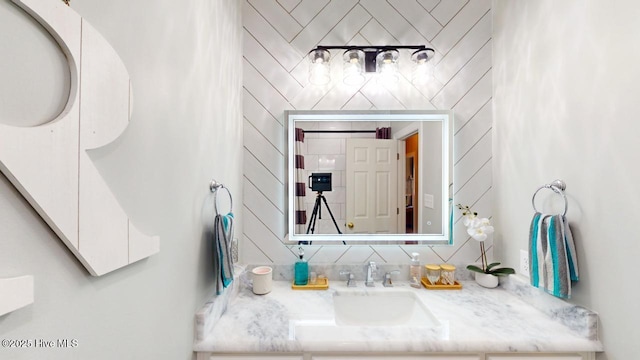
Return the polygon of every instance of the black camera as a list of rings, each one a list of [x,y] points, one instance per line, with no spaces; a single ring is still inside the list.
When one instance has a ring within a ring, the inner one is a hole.
[[[314,173],[308,178],[309,184],[309,188],[313,191],[321,192],[326,191],[332,191],[332,173]]]

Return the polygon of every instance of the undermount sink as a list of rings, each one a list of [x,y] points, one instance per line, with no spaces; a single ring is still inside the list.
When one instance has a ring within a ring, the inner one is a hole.
[[[394,290],[375,292],[336,292],[333,296],[336,326],[399,326],[422,327],[435,327],[441,325],[421,300],[412,291]]]
[[[295,319],[290,322],[290,338],[305,341],[334,341],[333,345],[337,350],[343,345],[347,350],[350,344],[361,342],[370,343],[377,340],[393,341],[398,340],[409,341],[430,341],[436,339],[444,339],[447,335],[446,327],[436,318],[416,294],[411,291],[399,289],[357,289],[355,290],[341,290],[333,293],[333,313],[331,318],[323,317]]]

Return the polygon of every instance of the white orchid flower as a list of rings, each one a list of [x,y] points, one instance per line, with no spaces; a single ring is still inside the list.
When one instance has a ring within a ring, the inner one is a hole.
[[[487,240],[488,234],[494,233],[494,228],[490,225],[490,221],[486,218],[479,219],[475,218],[473,222],[473,226],[469,226],[467,229],[468,234],[474,239],[480,242]]]
[[[479,226],[483,226],[484,227],[489,228],[491,229],[486,231],[489,233],[493,233],[493,228],[490,224],[490,220],[487,218],[483,218],[479,220]]]
[[[468,227],[472,226],[475,227],[475,223],[478,221],[477,217],[474,213],[469,211],[468,213],[467,211],[463,218],[463,222],[464,226]]]

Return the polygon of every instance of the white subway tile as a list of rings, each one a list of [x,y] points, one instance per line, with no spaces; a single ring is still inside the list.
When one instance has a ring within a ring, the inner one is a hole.
[[[440,1],[435,8],[432,8],[431,13],[440,23],[444,25],[448,23],[456,14],[469,0],[446,0],[444,1]]]
[[[305,54],[317,45],[319,41],[327,35],[330,31],[354,6],[358,2],[355,0],[343,0],[339,1],[332,1],[317,14],[309,23],[294,39],[290,44],[300,52]]]
[[[439,94],[432,99],[434,105],[442,109],[448,109],[454,107],[456,103],[462,99],[469,90],[491,67],[491,43],[489,42],[454,76],[443,88]]]
[[[368,110],[373,107],[372,103],[363,95],[359,92],[357,92],[348,100],[342,108],[344,110]]]
[[[291,106],[283,96],[268,82],[264,78],[252,65],[245,60],[243,63],[243,79],[244,89],[250,93],[257,101],[275,117],[281,117],[284,110],[291,109]]]
[[[376,109],[385,110],[385,109],[394,110],[399,109],[404,109],[404,106],[389,92],[384,88],[380,86],[374,81],[371,81],[362,88],[361,93],[373,104]]]
[[[369,44],[376,45],[384,44],[385,45],[400,45],[401,43],[398,39],[394,38],[392,34],[385,28],[381,24],[378,19],[374,18],[367,23],[360,32],[360,34]]]
[[[244,208],[246,209],[243,213],[243,222],[245,235],[256,245],[257,249],[252,249],[252,253],[258,251],[269,259],[269,262],[263,260],[259,262],[253,262],[258,264],[279,263],[287,263],[293,261],[295,258],[291,252],[286,247],[282,246],[281,240],[274,234],[271,231],[249,208]],[[261,257],[257,253],[252,255],[259,258]]]
[[[463,68],[468,61],[491,39],[491,14],[487,13],[478,23],[474,25],[468,33],[448,52],[436,66],[436,76],[441,82],[446,83],[459,71]]]
[[[243,93],[243,111],[244,117],[278,149],[282,153],[286,153],[286,138],[285,136],[284,127],[249,93],[245,90]]]
[[[440,0],[418,0],[418,3],[428,11],[430,12],[442,1]]]
[[[441,53],[446,54],[459,41],[460,41],[473,25],[485,15],[490,9],[490,0],[472,0],[453,18],[433,40],[432,43]]]
[[[412,45],[416,44],[420,45],[424,44],[428,44],[427,40],[402,16],[391,6],[386,1],[370,0],[361,0],[360,4],[370,13],[375,17],[378,22],[396,39],[406,45]],[[379,45],[387,45],[385,44],[376,44]]]
[[[269,170],[265,168],[263,164],[251,153],[245,149],[244,152],[244,176],[250,180],[253,184],[258,184],[262,192],[283,214],[285,210],[284,198],[283,194],[286,190],[284,184],[277,179]]]
[[[255,37],[270,54],[281,63],[283,67],[289,71],[295,67],[306,54],[306,52],[299,52],[286,41],[251,5],[245,2],[243,9],[243,24],[245,29]]]
[[[365,24],[372,18],[370,14],[363,9],[361,5],[357,5],[347,13],[338,23],[319,43],[323,45],[343,45],[348,44],[353,45],[352,39],[354,39]]]
[[[287,12],[291,12],[301,1],[302,0],[277,0],[279,4],[283,6],[283,7]]]
[[[454,183],[460,186],[467,183],[474,175],[487,161],[491,159],[491,133],[489,132],[484,135],[481,140],[476,143],[455,165],[454,170]]]
[[[245,126],[243,134],[243,143],[246,149],[252,153],[280,182],[284,183],[285,179],[284,168],[284,155],[277,150],[270,142],[252,126]]]
[[[453,160],[456,164],[482,137],[486,133],[491,129],[492,123],[491,102],[487,102],[473,117],[473,118],[466,123],[455,135],[454,144],[454,156]]]
[[[303,27],[275,0],[248,0],[251,4],[276,30],[286,41],[291,41]]]
[[[278,209],[261,193],[257,187],[245,178],[243,189],[243,194],[244,204],[253,214],[260,214],[260,220],[269,230],[273,234],[278,237],[284,237],[285,233],[285,224],[282,220],[284,214]]]
[[[482,77],[464,97],[462,100],[460,100],[454,108],[455,113],[454,120],[454,133],[458,131],[467,121],[472,118],[477,111],[481,108],[490,100],[492,95],[491,84],[492,79],[491,74],[491,70]]]
[[[296,8],[291,11],[291,15],[301,24],[305,27],[330,0],[302,0],[301,4],[298,4]]]
[[[430,40],[434,38],[442,28],[442,26],[431,14],[415,0],[390,0],[389,2],[402,16],[408,20],[408,21],[425,39]]]
[[[245,31],[243,40],[244,48],[244,57],[274,88],[288,100],[293,99],[302,89],[302,87],[295,78],[293,78],[281,64],[255,40],[251,34]]]

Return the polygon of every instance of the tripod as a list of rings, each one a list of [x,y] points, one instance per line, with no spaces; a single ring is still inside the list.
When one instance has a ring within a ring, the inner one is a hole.
[[[330,215],[338,234],[343,234],[340,230],[325,198],[322,191],[318,191],[315,203],[306,233],[309,234],[309,233],[313,234],[314,232],[317,218],[322,219],[321,212],[321,205],[323,201]]]

